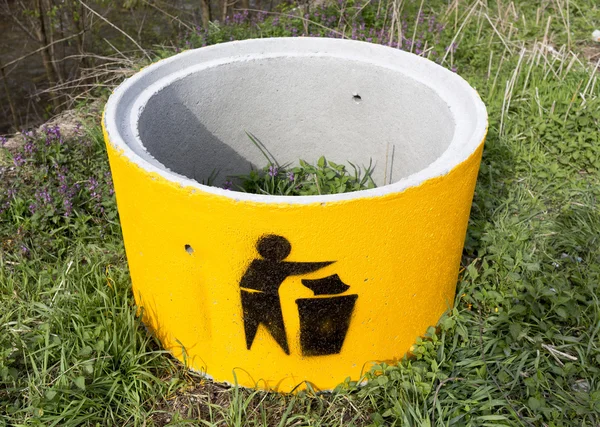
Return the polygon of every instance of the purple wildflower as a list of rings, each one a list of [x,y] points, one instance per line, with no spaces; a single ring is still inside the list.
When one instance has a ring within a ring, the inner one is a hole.
[[[72,200],[69,198],[65,198],[63,201],[63,205],[65,209],[65,216],[69,217],[72,214],[73,206]]]
[[[269,165],[268,174],[269,176],[274,177],[278,175],[278,168],[275,166],[271,165],[270,167]]]
[[[4,213],[10,206],[10,201],[6,200],[1,206],[0,204],[0,215]]]
[[[34,154],[37,150],[37,148],[34,143],[34,142],[30,140],[25,140],[27,141],[24,146],[24,151],[26,155],[30,156]]]
[[[29,248],[26,247],[28,246],[22,245],[21,246],[21,250],[22,254],[26,255],[30,252]]]
[[[24,159],[22,154],[20,153],[18,153],[14,156],[13,161],[13,162],[17,168],[21,166],[25,163],[25,159]]]
[[[33,203],[31,204],[30,204],[28,208],[31,214],[35,214],[36,210],[37,210],[37,206]]]
[[[44,133],[46,134],[46,138],[45,142],[47,146],[50,145],[54,142],[58,142],[61,144],[63,143],[63,139],[58,125],[54,125],[56,126],[45,126],[43,129]]]
[[[7,138],[3,136],[0,136],[0,147],[4,147],[7,142]]]
[[[92,194],[92,198],[96,196],[96,189],[98,188],[98,184],[97,180],[93,177],[88,180],[88,184],[87,187],[90,192]]]
[[[36,192],[35,196],[37,200],[43,202],[43,204],[47,204],[51,203],[52,199],[52,198],[47,188],[42,189]]]
[[[231,190],[233,186],[233,183],[231,181],[227,180],[226,180],[223,185],[223,189],[227,190]]]
[[[99,184],[96,178],[93,177],[88,180],[87,188],[90,193],[91,198],[96,201],[95,207],[101,214],[104,213],[104,208],[101,203],[102,196],[99,189]]]
[[[295,180],[295,176],[294,172],[290,171],[289,173],[288,171],[286,175],[289,181],[292,182]]]
[[[57,166],[56,168],[58,169],[57,176],[60,186],[58,191],[60,195],[66,195],[68,191],[67,179],[66,175],[67,171],[66,167],[62,166],[59,170]]]
[[[114,193],[114,188],[111,173],[109,172],[105,172],[106,185],[108,188],[108,193],[109,197],[113,195]]]

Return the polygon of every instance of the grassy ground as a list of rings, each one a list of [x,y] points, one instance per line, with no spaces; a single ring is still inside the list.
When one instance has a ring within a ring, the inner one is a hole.
[[[235,23],[184,36],[188,47],[246,37],[312,34],[354,37],[375,42],[398,43],[398,28],[410,41],[403,40],[401,47],[427,56],[458,72],[477,88],[489,110],[490,128],[472,210],[454,309],[415,343],[414,356],[395,366],[380,365],[368,374],[369,382],[364,388],[348,382],[331,394],[305,393],[289,396],[224,387],[198,378],[163,353],[136,316],[106,158],[97,121],[87,123],[75,137],[62,138],[54,128],[29,137],[22,148],[4,152],[0,181],[0,425],[373,425],[422,426],[433,425],[600,426],[600,211],[596,201],[600,196],[600,87],[597,74],[584,57],[570,53],[593,50],[589,33],[600,26],[600,10],[593,0],[558,0],[543,2],[397,2],[386,5],[343,2],[310,12],[309,21],[282,14],[250,19],[238,15]],[[173,52],[162,49],[161,57]]]

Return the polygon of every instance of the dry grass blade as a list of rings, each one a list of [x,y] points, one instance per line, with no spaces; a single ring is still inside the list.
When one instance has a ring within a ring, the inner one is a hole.
[[[146,0],[142,0],[145,4],[153,8],[168,17],[173,21],[175,21],[179,24],[187,29],[192,32],[194,31],[194,28],[188,24],[184,22],[178,17],[168,13],[168,12],[161,8],[157,6],[154,2],[150,2]]]
[[[468,10],[466,17],[463,20],[459,28],[456,32],[449,45],[451,45],[457,42],[459,36],[470,21],[472,16],[477,9],[483,7],[481,1],[477,0]],[[445,63],[450,51],[447,49],[444,55],[441,60],[441,63]]]
[[[53,41],[46,45],[28,53],[9,62],[5,64],[3,64],[1,68],[5,69],[11,65],[15,65],[27,58],[53,46],[53,45],[67,41],[77,37],[83,34],[83,30],[82,32]],[[5,75],[9,75],[13,70],[14,72],[15,67],[11,68],[13,69],[7,71]]]
[[[387,44],[412,33],[420,9],[449,31],[439,30],[439,39],[420,36],[428,22],[417,26],[424,54],[439,62],[450,42],[459,45],[444,57],[478,92],[488,107],[490,125],[473,202],[458,281],[458,295],[451,310],[411,348],[412,356],[389,364],[380,363],[356,381],[347,381],[330,395],[306,391],[290,396],[219,385],[201,378],[165,354],[137,317],[114,198],[109,191],[110,172],[98,122],[103,100],[84,108],[77,117],[63,117],[32,133],[7,141],[0,166],[0,315],[0,423],[11,425],[157,425],[255,426],[446,425],[600,425],[598,406],[599,317],[600,249],[597,234],[600,224],[597,202],[600,198],[598,57],[582,59],[576,39],[594,20],[584,10],[598,11],[594,0],[548,0],[534,6],[524,0],[431,2],[394,0],[312,6],[306,18],[303,10],[270,13],[265,21],[248,14],[243,23],[209,23],[208,31],[192,31],[189,40],[156,41],[148,51],[165,58],[181,48],[260,36],[291,35],[293,29],[321,36],[344,37],[352,30],[358,40]],[[65,94],[66,105],[110,88],[147,61],[138,50],[125,51],[111,39],[95,38],[103,50],[81,65],[82,75],[53,88]],[[61,181],[80,186],[73,212],[66,216]],[[188,30],[164,2],[153,3],[168,13],[149,12]],[[386,182],[393,181],[394,144],[386,149]],[[42,189],[52,196],[52,206],[34,217]],[[103,186],[101,212],[89,190],[92,181]],[[102,20],[81,6],[95,27],[116,34]],[[85,56],[83,49],[53,63],[67,65]],[[25,153],[25,141],[35,142],[39,156]],[[18,169],[13,161],[18,152],[26,161]],[[309,184],[325,192],[326,181],[313,182]],[[572,51],[568,48],[567,27],[571,30]],[[60,125],[61,143],[56,138],[56,123]],[[7,199],[8,190],[18,195]]]
[[[513,94],[516,84],[518,78],[521,71],[521,66],[527,50],[523,48],[520,53],[517,64],[512,74],[510,79],[506,83],[506,87],[503,99],[502,111],[500,121],[500,128],[499,132],[502,136],[504,128],[505,117],[508,113],[510,106]]]
[[[303,16],[299,16],[294,14],[279,12],[266,11],[258,9],[243,9],[235,8],[234,10],[238,11],[243,10],[247,10],[251,12],[259,12],[267,15],[280,16],[301,20],[303,22],[309,23],[318,27],[324,29],[328,30],[331,34],[336,34],[343,38],[345,37],[345,33],[336,30],[332,28],[310,19],[306,18]]]
[[[505,38],[498,30],[492,21],[487,13],[484,14],[484,15],[486,19],[500,40],[505,47],[509,54],[509,56],[513,54],[512,50]]]
[[[567,353],[557,350],[554,346],[546,344],[541,344],[542,348],[546,349],[562,366],[563,364],[558,357],[561,357],[570,361],[578,361],[578,358]]]
[[[93,14],[105,22],[110,26],[118,31],[126,37],[135,44],[142,53],[146,56],[148,60],[152,61],[152,59],[145,49],[143,49],[141,45],[133,38],[128,34],[114,24],[87,5],[81,0],[79,0],[79,3]]]

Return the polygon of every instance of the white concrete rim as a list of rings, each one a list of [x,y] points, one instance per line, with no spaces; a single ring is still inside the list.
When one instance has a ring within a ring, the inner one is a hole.
[[[175,184],[237,201],[244,201],[268,204],[305,204],[335,202],[394,194],[419,185],[427,180],[445,175],[469,157],[481,144],[486,134],[488,123],[486,108],[476,91],[460,76],[433,62],[419,56],[397,49],[369,43],[343,39],[315,38],[278,38],[254,39],[224,43],[184,52],[150,65],[121,84],[109,98],[104,111],[104,124],[111,145],[135,164],[148,172],[157,174]],[[351,51],[370,54],[369,63],[397,71],[433,90],[448,106],[455,123],[454,135],[447,149],[427,167],[394,183],[372,189],[340,194],[305,196],[276,196],[245,193],[208,186],[169,170],[157,161],[148,160],[149,154],[139,155],[146,151],[139,135],[137,124],[140,116],[148,100],[161,89],[176,81],[200,70],[233,62],[282,57],[312,57],[323,56],[367,62],[363,56],[352,57]],[[162,77],[157,72],[162,68],[197,54],[206,52],[217,53],[225,48],[236,48],[235,56],[227,55],[194,64]],[[125,100],[133,104],[124,117],[118,114],[118,106]],[[475,114],[469,113],[465,106],[465,101],[474,107]],[[276,48],[282,45],[293,50],[282,51]],[[298,47],[299,52],[294,52],[293,47]],[[431,74],[422,73],[424,68]],[[152,80],[153,74],[159,75]]]

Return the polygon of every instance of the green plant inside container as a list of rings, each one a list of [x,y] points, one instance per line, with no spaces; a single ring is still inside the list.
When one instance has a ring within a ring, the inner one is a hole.
[[[246,132],[250,140],[261,152],[267,161],[267,165],[260,169],[253,169],[247,174],[232,176],[228,178],[223,187],[228,190],[239,191],[257,194],[294,196],[317,195],[343,193],[375,188],[376,185],[372,177],[373,167],[371,159],[368,166],[358,166],[348,161],[353,170],[349,171],[344,164],[339,164],[328,160],[322,155],[314,165],[300,159],[296,167],[289,164],[281,164],[273,157],[260,140],[250,133]]]

